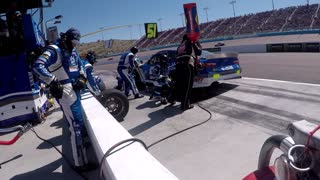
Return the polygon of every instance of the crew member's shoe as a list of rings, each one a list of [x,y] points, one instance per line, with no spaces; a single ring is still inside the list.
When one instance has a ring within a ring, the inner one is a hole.
[[[145,96],[141,94],[136,94],[135,97],[135,99],[139,98],[143,98]]]
[[[176,101],[174,100],[168,100],[168,101],[171,107],[172,106],[176,104]]]
[[[181,108],[183,111],[188,110],[194,108],[194,105],[191,104],[187,106],[181,106]]]
[[[161,103],[162,105],[166,105],[168,102],[165,98],[163,99],[161,99]]]
[[[92,164],[91,163],[81,166],[74,166],[73,169],[78,172],[86,172],[95,170],[99,167],[95,164]]]

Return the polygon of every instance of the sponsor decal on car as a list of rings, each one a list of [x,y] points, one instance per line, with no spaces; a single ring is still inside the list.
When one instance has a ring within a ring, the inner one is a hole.
[[[223,67],[220,69],[225,70],[230,70],[234,69],[232,65],[228,65],[230,66]]]

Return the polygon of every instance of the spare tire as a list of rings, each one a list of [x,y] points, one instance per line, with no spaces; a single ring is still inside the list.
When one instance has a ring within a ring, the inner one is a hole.
[[[101,94],[103,97],[98,99],[100,102],[108,111],[117,121],[121,122],[127,114],[129,110],[129,102],[126,96],[120,91],[116,89],[107,89],[103,91],[102,90]]]

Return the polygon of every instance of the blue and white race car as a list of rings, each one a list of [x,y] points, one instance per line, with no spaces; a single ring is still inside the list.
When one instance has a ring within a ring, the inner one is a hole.
[[[194,79],[193,88],[198,88],[211,86],[215,82],[222,80],[226,80],[230,79],[241,78],[241,68],[239,63],[238,54],[236,53],[213,53],[203,50],[200,59],[199,59],[202,65],[202,67],[198,72]],[[175,69],[176,54],[176,50],[165,50],[155,53],[157,54],[152,55],[150,59],[141,66],[144,75],[145,83],[151,83],[155,84],[157,79],[162,75],[168,75],[171,71]],[[161,66],[160,57],[164,53],[167,57],[165,74],[161,73],[160,68],[164,66],[162,64]]]

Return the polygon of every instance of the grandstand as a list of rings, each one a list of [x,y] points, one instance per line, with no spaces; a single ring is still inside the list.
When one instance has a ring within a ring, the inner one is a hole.
[[[305,30],[320,29],[320,11],[319,13],[320,4],[314,4],[308,5],[290,7],[269,11],[222,19],[200,24],[201,35],[200,40],[206,40],[234,36],[250,35],[259,33],[272,32],[282,32],[300,30]],[[135,42],[136,46],[141,49],[149,49],[153,47],[172,45],[180,42],[185,31],[185,27],[181,27],[160,32],[158,38],[154,39],[147,39],[145,35]]]

